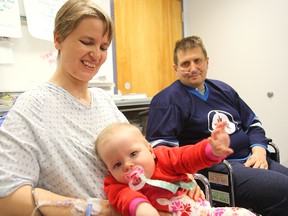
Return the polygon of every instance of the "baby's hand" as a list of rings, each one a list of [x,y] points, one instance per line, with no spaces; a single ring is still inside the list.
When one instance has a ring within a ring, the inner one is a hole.
[[[233,151],[230,147],[229,149],[230,143],[230,139],[229,135],[225,132],[225,128],[226,122],[221,122],[217,124],[216,129],[213,130],[211,134],[211,137],[208,138],[208,142],[210,143],[212,152],[215,156],[222,157],[220,156],[225,156],[229,155],[233,153]]]

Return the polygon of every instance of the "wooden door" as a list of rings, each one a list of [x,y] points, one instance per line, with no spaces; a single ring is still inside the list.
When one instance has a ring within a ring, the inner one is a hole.
[[[116,51],[116,63],[117,87],[123,94],[134,93],[146,93],[148,97],[151,97],[178,78],[173,70],[173,51],[176,40],[182,39],[182,17],[181,0],[114,0],[115,43]]]

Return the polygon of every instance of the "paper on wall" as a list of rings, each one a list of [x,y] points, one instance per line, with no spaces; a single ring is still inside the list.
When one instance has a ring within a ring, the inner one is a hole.
[[[21,24],[18,0],[1,0],[0,3],[0,37],[9,37],[18,38],[22,37],[21,28]]]
[[[24,0],[23,3],[24,3],[24,7],[27,20],[28,29],[31,35],[36,38],[51,41],[53,41],[53,37],[54,21],[55,16],[60,7],[67,1],[65,0]]]

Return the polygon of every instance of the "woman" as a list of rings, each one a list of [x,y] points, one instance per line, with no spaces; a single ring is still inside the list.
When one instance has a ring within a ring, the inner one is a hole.
[[[60,9],[55,18],[54,41],[55,47],[58,51],[58,64],[55,72],[51,79],[46,83],[20,95],[3,122],[0,131],[0,215],[30,215],[37,204],[36,215],[71,215],[75,211],[82,215],[89,210],[94,214],[100,211],[105,215],[113,215],[111,208],[102,200],[106,197],[103,190],[103,179],[106,173],[104,168],[95,156],[93,144],[101,130],[113,122],[127,122],[126,118],[117,108],[114,102],[108,94],[99,88],[88,89],[88,83],[97,73],[107,56],[107,50],[111,42],[113,34],[112,20],[91,0],[68,0]],[[86,201],[91,198],[101,198],[98,200]],[[67,200],[65,202],[58,202],[56,207],[55,202]],[[42,68],[37,68],[40,73]]]

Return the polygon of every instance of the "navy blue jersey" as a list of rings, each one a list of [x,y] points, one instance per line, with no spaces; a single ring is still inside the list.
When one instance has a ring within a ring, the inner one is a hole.
[[[154,147],[158,145],[183,146],[189,144],[193,144],[198,142],[205,138],[209,137],[211,133],[215,128],[218,122],[223,121],[227,122],[225,129],[230,136],[231,142],[231,147],[235,152],[227,158],[243,159],[249,156],[251,146],[260,145],[267,148],[267,142],[265,136],[265,132],[262,127],[261,123],[249,106],[243,101],[232,87],[222,81],[206,79],[205,84],[206,91],[202,96],[196,89],[187,87],[178,80],[154,96],[151,102],[149,110],[149,115],[146,134],[147,138]]]

